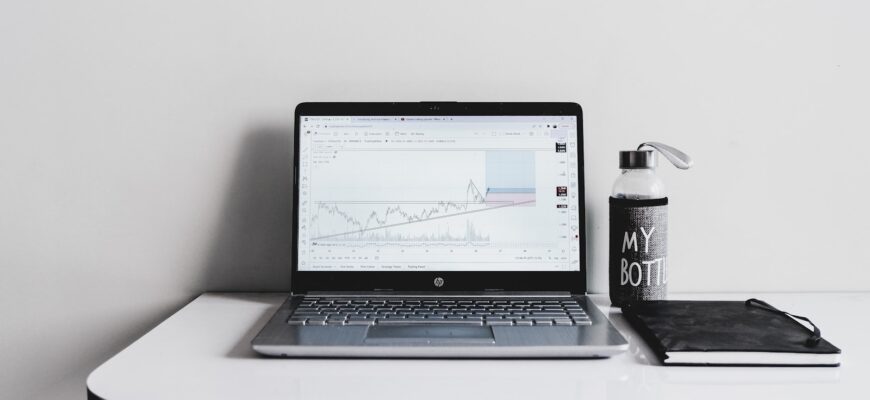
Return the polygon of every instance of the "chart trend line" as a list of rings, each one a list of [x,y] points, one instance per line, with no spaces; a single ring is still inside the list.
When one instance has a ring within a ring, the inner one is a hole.
[[[432,217],[425,219],[392,224],[369,228],[365,228],[336,234],[332,234],[313,238],[311,239],[314,240],[334,237],[347,235],[369,231],[417,223],[426,222],[433,220],[446,218],[469,214],[495,210],[507,207],[519,206],[526,204],[534,203],[534,199],[529,201],[519,202],[510,204],[506,204],[477,210],[473,210]]]
[[[509,207],[534,203],[535,199],[524,201],[509,201],[487,202],[485,194],[478,189],[474,182],[470,180],[466,188],[466,197],[464,201],[436,201],[433,206],[415,214],[405,210],[401,204],[390,205],[381,213],[374,211],[370,212],[364,222],[344,210],[337,204],[325,202],[318,203],[318,212],[311,220],[311,225],[315,226],[319,219],[321,213],[342,218],[346,224],[355,228],[343,232],[316,236],[311,240],[318,240],[351,235],[361,235],[366,232],[446,218],[454,217]],[[394,217],[398,217],[400,222],[389,223]],[[477,209],[476,206],[483,206]]]

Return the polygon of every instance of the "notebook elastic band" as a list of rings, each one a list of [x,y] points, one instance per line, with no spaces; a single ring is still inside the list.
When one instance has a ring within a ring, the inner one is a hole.
[[[813,333],[806,341],[806,346],[813,347],[817,346],[821,339],[821,330],[809,319],[805,317],[792,314],[778,309],[763,301],[753,298],[750,299],[746,300],[745,305],[748,306],[753,306],[772,312],[804,321],[810,324],[813,328]]]

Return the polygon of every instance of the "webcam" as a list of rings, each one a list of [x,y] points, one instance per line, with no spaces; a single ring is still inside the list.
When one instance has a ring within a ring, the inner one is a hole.
[[[457,103],[454,101],[452,102],[421,102],[427,107],[424,109],[431,111],[440,111],[441,109],[441,104],[446,103]]]

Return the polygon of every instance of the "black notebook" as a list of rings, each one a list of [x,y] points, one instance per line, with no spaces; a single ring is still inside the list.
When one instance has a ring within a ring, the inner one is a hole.
[[[795,320],[788,314],[758,300],[752,299],[748,301],[656,301],[633,304],[623,308],[623,315],[657,355],[664,365],[750,365],[805,366],[839,366],[841,350],[822,338],[819,330],[812,331]],[[808,321],[803,317],[791,315],[796,318]]]

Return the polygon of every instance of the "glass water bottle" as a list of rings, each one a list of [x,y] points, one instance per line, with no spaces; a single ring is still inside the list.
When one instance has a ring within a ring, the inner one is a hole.
[[[610,234],[609,287],[611,302],[614,306],[623,306],[634,302],[665,299],[667,295],[667,252],[668,200],[663,182],[656,174],[656,151],[642,149],[648,146],[660,152],[678,168],[688,169],[693,162],[687,155],[669,146],[654,142],[642,143],[636,151],[621,151],[619,155],[620,174],[614,183],[610,199]]]

